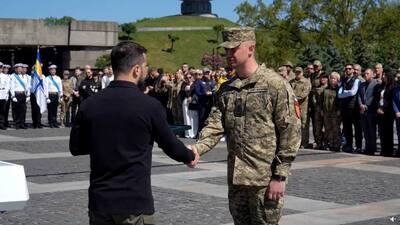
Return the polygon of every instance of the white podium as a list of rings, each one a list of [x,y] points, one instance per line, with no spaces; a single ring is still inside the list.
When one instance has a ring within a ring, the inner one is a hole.
[[[0,161],[0,211],[4,211],[19,210],[25,208],[26,204],[29,199],[29,194],[24,170],[23,166],[5,162]]]

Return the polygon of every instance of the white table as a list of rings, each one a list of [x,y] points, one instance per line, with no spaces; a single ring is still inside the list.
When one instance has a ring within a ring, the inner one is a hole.
[[[29,198],[29,194],[25,174],[23,166],[5,162],[0,161],[0,211],[5,211],[18,210],[23,209],[26,205]]]

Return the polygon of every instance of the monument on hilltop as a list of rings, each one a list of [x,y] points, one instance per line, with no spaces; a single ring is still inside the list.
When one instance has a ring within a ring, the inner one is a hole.
[[[206,16],[212,17],[216,17],[216,15],[214,14],[212,14],[212,6],[210,0],[181,0],[183,1],[181,4],[181,14],[184,15]]]

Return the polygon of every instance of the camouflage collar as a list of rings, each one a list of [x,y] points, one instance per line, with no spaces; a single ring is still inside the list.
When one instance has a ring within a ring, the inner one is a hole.
[[[262,76],[264,74],[261,72],[266,70],[266,66],[263,64],[261,65],[259,65],[256,71],[251,75],[248,78],[244,79],[241,80],[240,78],[236,77],[236,79],[228,85],[238,89],[244,88],[243,87],[253,83],[257,83]]]

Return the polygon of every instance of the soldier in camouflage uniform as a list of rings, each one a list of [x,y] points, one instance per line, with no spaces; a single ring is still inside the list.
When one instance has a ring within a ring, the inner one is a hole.
[[[322,102],[323,116],[325,132],[325,137],[326,137],[325,141],[329,146],[329,150],[334,151],[340,151],[341,140],[340,139],[341,135],[340,128],[341,119],[340,121],[340,107],[339,100],[337,95],[338,89],[338,83],[340,79],[340,75],[336,72],[333,72],[329,77],[330,82],[328,87],[323,91]]]
[[[294,79],[295,77],[295,73],[293,71],[293,63],[290,61],[286,61],[286,63],[282,66],[285,66],[287,69],[287,79],[290,80]]]
[[[70,109],[72,102],[73,92],[74,92],[72,80],[68,78],[70,74],[68,70],[65,70],[63,73],[62,85],[63,93],[62,99],[60,103],[61,107],[61,111],[60,116],[61,126],[69,126],[70,124]]]
[[[323,134],[322,130],[323,124],[323,120],[320,114],[321,112],[321,105],[317,103],[318,95],[322,94],[321,89],[320,78],[323,73],[322,68],[322,64],[319,60],[315,60],[313,64],[314,66],[314,72],[315,73],[311,74],[310,80],[311,84],[310,101],[309,100],[310,106],[309,105],[310,110],[310,114],[309,117],[311,118],[313,126],[313,132],[315,144],[317,144],[313,147],[318,149],[322,147]]]
[[[209,151],[218,144],[221,138],[226,135],[228,155],[228,167],[229,207],[235,225],[265,225],[278,224],[282,212],[285,181],[289,175],[291,165],[297,154],[300,143],[300,114],[295,111],[296,97],[288,82],[275,72],[264,65],[258,65],[255,56],[255,33],[253,28],[232,28],[222,33],[224,41],[220,46],[225,48],[228,62],[232,67],[236,68],[237,76],[223,84],[217,93],[216,102],[197,143],[191,147],[202,155]]]
[[[323,107],[322,109],[323,95],[324,89],[328,87],[328,76],[324,73],[323,73],[319,76],[320,78],[320,86],[314,89],[313,98],[312,102],[313,102],[314,117],[315,125],[314,124],[315,131],[314,135],[316,146],[315,148],[321,150],[325,149],[324,144],[324,126]]]
[[[309,80],[303,76],[303,69],[300,67],[296,67],[295,70],[295,78],[290,81],[290,85],[291,85],[296,96],[297,100],[300,105],[301,111],[301,117],[302,139],[301,144],[303,147],[307,147],[308,143],[308,135],[306,135],[306,130],[305,132],[308,113],[308,98],[311,88],[311,84]]]
[[[289,80],[289,79],[286,66],[282,66],[278,68],[278,74],[282,76],[284,79]]]

